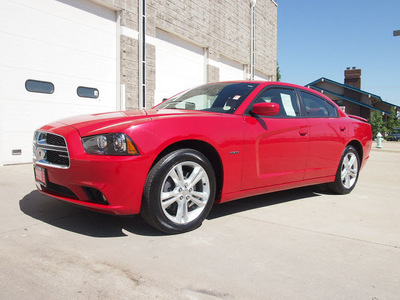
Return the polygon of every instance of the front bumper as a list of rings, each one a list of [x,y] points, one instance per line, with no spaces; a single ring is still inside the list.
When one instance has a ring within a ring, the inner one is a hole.
[[[140,211],[142,195],[146,178],[154,158],[147,156],[110,156],[90,155],[86,154],[82,146],[81,138],[78,131],[72,127],[64,125],[56,128],[52,127],[47,128],[45,127],[39,130],[62,135],[67,142],[70,160],[70,164],[69,168],[58,168],[37,162],[33,165],[45,169],[46,179],[46,185],[36,182],[39,191],[47,195],[94,210],[118,215],[138,214]]]

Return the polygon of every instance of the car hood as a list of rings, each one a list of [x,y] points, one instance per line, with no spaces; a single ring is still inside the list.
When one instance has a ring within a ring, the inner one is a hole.
[[[78,130],[81,136],[85,136],[110,132],[121,131],[129,127],[135,126],[155,119],[177,117],[184,117],[200,115],[204,116],[209,115],[216,115],[216,113],[208,112],[183,110],[171,109],[160,110],[151,109],[147,110],[140,110],[124,111],[104,113],[85,115],[81,115],[61,120],[58,123],[71,126]]]

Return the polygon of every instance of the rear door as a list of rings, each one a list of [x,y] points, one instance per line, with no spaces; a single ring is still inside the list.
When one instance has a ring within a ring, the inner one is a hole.
[[[346,144],[350,124],[347,123],[347,118],[341,118],[335,106],[323,98],[305,91],[299,91],[301,96],[305,112],[309,126],[309,155],[305,170],[305,180],[335,175],[342,154]]]
[[[274,86],[262,91],[254,103],[267,102],[272,102],[280,104],[280,111],[277,116],[267,117],[244,115],[245,130],[244,161],[241,189],[243,190],[300,181],[303,179],[308,153],[309,144],[308,127],[307,120],[301,115],[298,97],[295,89],[284,87]]]

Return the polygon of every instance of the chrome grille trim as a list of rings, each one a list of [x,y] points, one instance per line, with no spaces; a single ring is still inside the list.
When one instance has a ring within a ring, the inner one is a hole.
[[[48,166],[56,168],[67,169],[70,167],[70,159],[66,140],[63,136],[56,134],[43,131],[37,131],[34,133],[33,146],[33,162],[37,164],[37,165]],[[52,142],[53,141],[58,144],[49,144],[48,141]],[[60,145],[61,138],[65,146]],[[53,137],[48,139],[48,136]]]

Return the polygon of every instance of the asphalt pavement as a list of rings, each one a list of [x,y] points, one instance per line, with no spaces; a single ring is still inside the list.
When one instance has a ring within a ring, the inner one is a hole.
[[[369,161],[362,171],[356,189],[350,194],[345,196],[321,193],[315,186],[253,197],[215,206],[208,218],[199,229],[185,234],[169,236],[161,234],[147,225],[139,216],[119,217],[95,213],[42,195],[35,189],[32,164],[0,167],[0,299],[308,299],[400,299],[400,142],[385,142],[382,149],[373,148]]]

